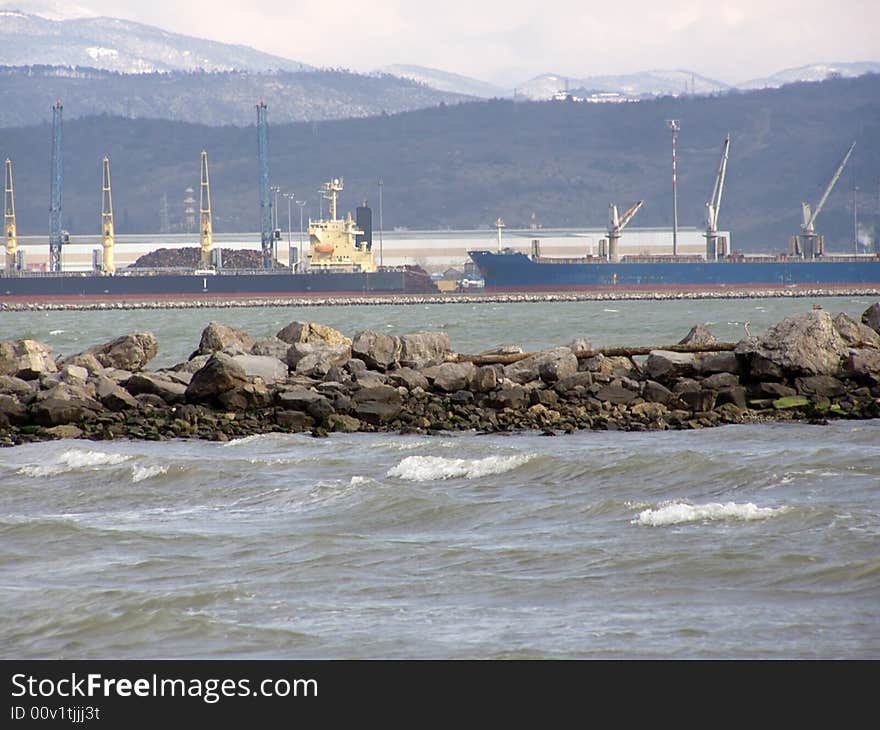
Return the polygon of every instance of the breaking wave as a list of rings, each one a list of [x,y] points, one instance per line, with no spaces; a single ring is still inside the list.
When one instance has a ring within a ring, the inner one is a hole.
[[[20,468],[17,473],[28,476],[35,477],[49,476],[80,469],[88,469],[108,465],[114,465],[122,463],[132,458],[131,456],[122,454],[114,454],[91,450],[86,451],[68,450],[61,453],[53,463],[38,465],[27,465]]]
[[[153,465],[145,466],[133,465],[131,470],[132,472],[132,482],[136,483],[157,476],[167,473],[168,469],[168,466]]]
[[[438,480],[461,477],[471,479],[510,471],[530,461],[533,457],[529,455],[514,455],[512,456],[492,456],[477,460],[447,458],[432,456],[412,456],[404,458],[398,465],[388,470],[387,476],[412,481],[423,481]]]
[[[696,522],[727,520],[735,520],[748,521],[771,518],[784,512],[788,508],[761,508],[752,503],[739,504],[732,502],[726,503],[710,503],[703,505],[693,505],[681,503],[670,503],[655,509],[645,509],[630,523],[647,526],[662,526]]]

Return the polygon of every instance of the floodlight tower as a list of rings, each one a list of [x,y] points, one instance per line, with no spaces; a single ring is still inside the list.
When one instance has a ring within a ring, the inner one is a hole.
[[[68,237],[62,229],[62,197],[63,175],[62,124],[62,114],[63,106],[59,100],[53,107],[51,170],[49,253],[49,270],[55,272],[61,271],[61,250]]]
[[[12,164],[10,159],[6,159],[5,164],[4,223],[6,247],[5,262],[5,276],[13,276],[17,270],[16,260],[17,244],[14,202],[14,193],[12,171]]]
[[[672,135],[672,182],[673,204],[673,256],[677,256],[677,233],[678,225],[677,202],[677,183],[676,160],[676,146],[677,134],[680,129],[680,124],[679,120],[671,119],[666,122],[667,126],[670,130]]]
[[[200,168],[200,234],[201,256],[201,267],[206,270],[212,266],[213,235],[211,203],[208,169],[208,160],[207,153],[204,149],[201,151]]]
[[[102,273],[111,275],[115,273],[114,251],[115,237],[113,218],[112,197],[110,178],[110,162],[108,156],[104,156],[102,163],[102,212],[101,216],[102,226],[102,239],[103,253],[101,267]]]

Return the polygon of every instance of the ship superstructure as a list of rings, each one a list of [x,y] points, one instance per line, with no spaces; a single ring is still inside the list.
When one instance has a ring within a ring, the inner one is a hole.
[[[329,219],[309,220],[309,240],[308,269],[312,271],[347,272],[376,272],[377,267],[373,257],[371,239],[352,217],[350,212],[343,218],[337,218],[338,195],[344,188],[343,178],[335,178],[321,186],[322,197],[329,202]]]

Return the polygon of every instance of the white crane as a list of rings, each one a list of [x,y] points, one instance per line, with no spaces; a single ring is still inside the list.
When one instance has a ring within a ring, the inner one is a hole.
[[[816,207],[813,211],[807,202],[802,202],[803,222],[801,226],[801,232],[796,252],[810,257],[821,256],[824,252],[824,244],[823,237],[816,234],[815,229],[815,223],[827,200],[834,186],[840,177],[854,149],[856,142],[854,141],[849,148]]]
[[[719,254],[718,217],[720,210],[724,182],[726,174],[726,170],[730,141],[730,137],[728,133],[723,144],[721,158],[710,201],[706,203],[706,259],[710,261],[717,260]],[[721,251],[722,255],[727,251]]]
[[[644,201],[638,201],[625,211],[622,216],[619,216],[617,207],[614,203],[609,204],[608,250],[608,257],[610,261],[615,262],[619,261],[618,244],[622,231],[642,205]]]

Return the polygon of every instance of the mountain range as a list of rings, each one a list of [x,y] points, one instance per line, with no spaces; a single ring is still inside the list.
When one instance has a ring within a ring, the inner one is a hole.
[[[168,32],[158,28],[117,18],[81,17],[54,19],[12,9],[0,9],[0,66],[35,66],[84,67],[128,74],[147,74],[159,72],[299,72],[316,70],[306,63],[265,53],[246,46],[222,43]],[[423,85],[432,90],[459,97],[548,99],[567,90],[577,96],[593,92],[610,92],[632,99],[666,95],[697,95],[775,87],[800,81],[820,81],[830,76],[853,77],[868,73],[880,73],[880,62],[820,63],[782,70],[771,75],[734,85],[684,69],[656,69],[627,74],[573,77],[548,72],[525,80],[507,89],[477,78],[411,64],[394,64],[375,69],[370,74],[349,74],[366,77],[389,75]],[[422,98],[428,105],[450,100],[422,92]]]

